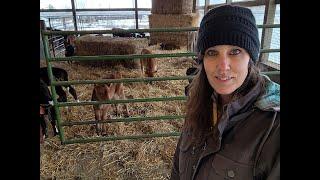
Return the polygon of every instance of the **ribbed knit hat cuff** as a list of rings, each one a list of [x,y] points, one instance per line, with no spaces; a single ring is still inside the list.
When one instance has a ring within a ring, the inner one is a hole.
[[[230,32],[214,33],[208,33],[207,36],[199,36],[203,39],[199,39],[199,42],[202,42],[198,44],[198,51],[202,54],[204,54],[205,50],[211,47],[218,45],[232,45],[240,47],[246,50],[249,54],[253,61],[256,61],[258,57],[259,51],[260,50],[255,47],[259,47],[248,35],[244,35],[238,31],[236,32],[228,31]]]

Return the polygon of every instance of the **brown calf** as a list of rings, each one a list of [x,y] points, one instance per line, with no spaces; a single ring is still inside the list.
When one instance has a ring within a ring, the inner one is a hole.
[[[124,93],[124,88],[123,83],[115,83],[115,91],[114,95],[112,99],[118,100],[119,99],[126,99],[126,97]],[[121,79],[122,77],[121,73],[120,72],[116,72],[112,74],[113,77],[111,78],[116,79]],[[124,104],[125,112],[125,116],[129,117],[129,113],[128,109],[127,104]],[[118,117],[119,114],[119,104],[116,104],[116,113]]]
[[[94,85],[94,87],[91,100],[94,101],[103,101],[110,100],[125,99],[123,83],[111,83],[107,84],[104,84]],[[107,132],[106,125],[104,124],[99,124],[98,121],[106,120],[111,118],[110,113],[112,108],[112,104],[102,104],[98,105],[93,105],[95,115],[96,125],[96,131],[98,135],[100,134],[104,136]],[[121,75],[119,71],[110,75],[105,79],[120,79]],[[126,116],[129,116],[129,113],[127,105],[125,103]],[[119,106],[120,105],[116,104],[116,114],[118,115],[119,109],[118,111]]]
[[[141,69],[141,73],[147,75],[147,77],[154,77],[154,75],[157,71],[157,67],[155,59],[151,58],[141,58],[140,61]],[[141,54],[152,54],[152,52],[150,50],[146,49],[142,49]]]
[[[173,43],[160,43],[160,49],[163,50],[171,50],[180,49],[180,46],[177,45]]]

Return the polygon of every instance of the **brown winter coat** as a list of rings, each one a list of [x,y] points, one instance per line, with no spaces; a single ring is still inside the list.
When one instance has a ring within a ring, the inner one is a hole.
[[[191,141],[191,132],[183,131],[178,143],[174,157],[174,163],[171,176],[171,180],[223,180],[227,179],[240,180],[273,180],[280,179],[280,111],[279,92],[280,86],[269,81],[269,95],[258,97],[260,87],[256,85],[247,95],[240,99],[227,105],[219,123],[201,139],[196,142]],[[278,97],[278,103],[271,98]]]

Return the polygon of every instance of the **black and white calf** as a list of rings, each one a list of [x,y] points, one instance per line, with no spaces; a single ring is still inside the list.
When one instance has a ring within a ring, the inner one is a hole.
[[[66,70],[60,68],[54,67],[52,67],[52,69],[53,75],[56,81],[68,81],[68,74]],[[65,91],[63,90],[62,86],[56,86],[56,91],[59,97],[58,100],[60,102],[67,102],[67,95]],[[42,67],[44,68],[40,68],[40,77],[44,82],[47,86],[51,85],[49,79],[47,71],[47,67]],[[71,85],[65,85],[67,86],[63,86],[68,89],[67,90],[73,97],[77,102],[78,100],[78,99],[76,91]]]
[[[40,134],[40,142],[42,138],[43,140],[43,136],[48,137],[47,129],[47,125],[45,119],[45,115],[48,115],[48,119],[50,122],[51,123],[54,135],[54,136],[58,134],[58,131],[56,125],[56,121],[57,117],[54,109],[51,102],[52,102],[52,98],[50,92],[46,83],[41,79],[40,80],[40,94],[39,98],[40,108],[40,125],[41,129]]]

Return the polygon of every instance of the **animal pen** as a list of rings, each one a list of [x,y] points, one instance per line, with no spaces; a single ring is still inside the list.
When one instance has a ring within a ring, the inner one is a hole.
[[[57,121],[59,132],[59,138],[50,138],[45,141],[45,147],[41,156],[41,177],[54,177],[60,179],[144,179],[168,179],[172,165],[172,159],[180,129],[182,128],[185,110],[184,105],[186,98],[183,93],[188,81],[193,76],[184,76],[186,68],[192,65],[192,57],[197,55],[193,52],[186,52],[170,51],[163,51],[172,53],[161,54],[158,50],[156,54],[140,55],[136,54],[128,55],[77,56],[65,58],[50,57],[47,45],[47,35],[56,33],[65,34],[113,33],[109,30],[102,31],[73,31],[55,32],[43,31],[46,63],[50,80],[55,110],[58,116]],[[141,78],[137,70],[127,69],[122,67],[118,68],[124,72],[124,79],[100,80],[104,73],[111,70],[104,67],[90,67],[75,63],[85,61],[104,61],[120,59],[136,60],[146,57],[157,58],[161,70],[154,78]],[[115,118],[100,123],[109,123],[108,136],[102,137],[97,137],[92,127],[95,122],[91,105],[122,103],[130,103],[129,109],[134,112],[131,118]],[[134,99],[106,101],[102,102],[82,101],[90,98],[90,85],[110,82],[124,82],[126,94],[133,95]],[[80,102],[69,102],[63,103],[57,102],[57,96],[54,86],[66,84],[77,85],[76,89],[80,92],[79,96]],[[63,67],[71,72],[69,81],[53,81],[52,65]],[[152,29],[126,30],[126,32],[144,32],[196,31],[198,28],[171,28],[169,29]],[[70,60],[76,62],[70,65],[65,62]],[[69,106],[73,112],[67,111],[64,108]],[[280,73],[276,72],[265,72],[270,75]],[[262,50],[262,54],[273,50]],[[143,82],[155,82],[151,85]],[[84,80],[75,80],[79,78]]]
[[[139,98],[123,100],[112,100],[96,102],[97,101],[71,102],[57,102],[57,95],[55,90],[55,86],[60,85],[91,84],[119,83],[120,82],[124,83],[143,82],[162,81],[185,80],[192,79],[193,76],[179,76],[144,78],[126,78],[120,79],[98,80],[85,80],[63,81],[54,81],[51,66],[51,62],[66,61],[87,61],[120,60],[138,60],[141,58],[155,58],[178,57],[195,57],[196,53],[192,52],[168,54],[151,54],[141,55],[137,54],[127,55],[113,55],[91,56],[79,56],[59,58],[51,58],[48,51],[48,35],[53,35],[57,34],[61,35],[78,34],[82,35],[87,34],[104,34],[118,32],[174,32],[193,31],[197,31],[197,28],[193,27],[189,28],[172,28],[168,29],[164,28],[156,29],[140,29],[120,30],[114,31],[110,30],[90,31],[68,31],[60,32],[44,31],[42,32],[43,36],[46,61],[48,69],[48,74],[51,81],[51,88],[55,110],[57,113],[57,122],[61,144],[84,143],[89,142],[108,141],[130,139],[136,139],[156,137],[179,136],[180,132],[157,133],[145,134],[141,135],[123,136],[93,137],[83,138],[66,139],[64,135],[64,131],[63,127],[67,126],[95,124],[97,122],[93,120],[87,121],[66,121],[61,119],[59,107],[76,106],[96,105],[103,104],[134,103],[143,102],[177,101],[186,101],[186,96],[164,97],[157,97]],[[161,120],[184,119],[184,113],[179,115],[168,115],[148,117],[139,117],[119,118],[100,121],[97,123],[105,123],[128,122],[140,121]],[[267,75],[277,74],[280,72],[265,72]],[[277,27],[277,25],[263,25],[268,28]],[[262,50],[261,53],[263,53],[278,50]]]
[[[177,41],[178,33],[184,34],[178,38],[186,37],[185,34],[198,32],[197,24],[188,24],[186,23],[179,27],[172,26],[168,20],[161,12],[180,12],[175,15],[170,15],[169,19],[175,19],[179,21],[185,17],[192,19],[193,15],[182,15],[183,11],[192,11],[190,5],[180,9],[171,9],[180,6],[158,6],[155,2],[179,2],[168,0],[152,1],[153,15],[149,18],[157,20],[152,22],[149,28],[139,29],[137,23],[135,29],[120,30],[116,31],[108,30],[78,30],[77,21],[81,19],[74,15],[75,31],[41,31],[41,37],[43,41],[45,61],[40,61],[40,66],[47,66],[51,84],[50,88],[54,104],[54,108],[57,113],[57,124],[60,135],[47,138],[40,148],[40,179],[138,179],[162,180],[169,179],[172,166],[172,160],[185,116],[185,103],[187,98],[184,94],[184,88],[193,77],[185,75],[186,69],[192,66],[196,54],[193,48],[182,46],[180,50],[159,50],[158,41],[168,40]],[[135,32],[150,32],[150,39],[154,44],[147,47],[153,50],[154,54],[141,55],[137,53],[110,55],[103,54],[95,55],[78,55],[71,57],[52,56],[49,50],[48,37],[52,35],[79,35],[83,36],[93,34],[110,34],[116,32],[130,33]],[[103,104],[117,104],[129,104],[131,116],[126,118],[121,115],[108,120],[100,122],[108,125],[107,136],[97,136],[94,127],[95,121],[92,105]],[[86,63],[94,63],[116,61],[134,61],[138,62],[140,58],[150,58],[156,58],[159,69],[155,77],[150,78],[140,77],[140,69],[130,69],[122,66],[108,67],[102,65],[94,66],[83,65]],[[122,82],[125,88],[125,94],[132,97],[125,100],[113,100],[100,102],[90,101],[93,84],[101,84]],[[56,86],[67,84],[74,85],[77,91],[80,102],[70,101],[62,103],[57,101]],[[69,81],[55,81],[52,72],[52,67],[60,67],[69,72]],[[102,79],[106,73],[110,73],[114,69],[122,71],[123,79]],[[264,22],[262,26],[258,24],[258,28],[268,29],[279,28],[280,24],[272,24],[272,22]],[[280,49],[273,49],[265,45],[261,51],[260,56],[272,52],[280,52]],[[269,71],[264,73],[270,76],[279,76],[280,71]],[[160,27],[159,18],[168,23],[166,28]],[[132,8],[136,13],[144,8]],[[184,44],[189,44],[188,40],[184,39]],[[60,10],[51,9],[52,13]],[[171,38],[165,34],[172,33]],[[74,6],[71,12],[75,14]],[[75,11],[85,11],[80,8]],[[66,62],[73,61],[72,65]],[[160,10],[159,7],[167,8]],[[207,6],[209,1],[205,0]]]
[[[83,56],[64,58],[51,58],[45,44],[44,45],[49,77],[52,78],[52,65],[63,68],[69,71],[71,82],[52,81],[51,89],[55,108],[59,117],[57,124],[60,132],[59,138],[48,138],[45,142],[41,159],[41,177],[53,177],[65,179],[77,177],[99,179],[135,179],[155,179],[166,179],[171,166],[171,161],[179,131],[182,126],[184,114],[184,107],[185,96],[169,97],[173,94],[183,95],[184,89],[190,77],[176,76],[185,74],[185,69],[191,66],[192,59],[181,58],[178,63],[176,58],[187,56],[194,57],[195,53],[182,53],[142,55],[121,55]],[[100,102],[94,102],[86,101],[61,103],[57,102],[57,95],[54,88],[55,85],[72,84],[76,85],[80,100],[90,98],[90,89],[92,84],[106,83],[109,82],[124,82],[126,94],[133,95],[135,99]],[[161,71],[157,73],[157,77],[151,78],[141,78],[137,70],[119,67],[124,77],[123,79],[105,80],[98,80],[111,69],[104,67],[93,67],[78,65],[83,61],[99,61],[119,59],[137,60],[142,57],[157,57]],[[108,136],[104,137],[97,137],[94,130],[90,126],[95,123],[92,109],[91,105],[100,103],[131,103],[130,109],[134,112],[132,117],[113,119],[107,122],[109,127]],[[58,32],[69,34],[106,33],[110,33],[113,31],[78,31],[74,32]],[[71,106],[72,112],[67,114],[63,111],[65,106]],[[47,35],[54,32],[42,31],[43,39]],[[70,65],[63,61],[76,60]],[[163,31],[167,29],[152,29],[149,31]],[[142,32],[148,30],[127,30],[130,31],[138,31]],[[196,28],[187,28],[186,30],[196,30]],[[91,79],[89,80],[72,80],[74,79]],[[153,81],[152,85],[144,83]],[[89,87],[82,87],[83,83]],[[80,107],[79,111],[73,107]],[[178,28],[171,31],[178,31]],[[163,133],[153,133],[159,131]],[[58,145],[60,143],[65,145]]]

